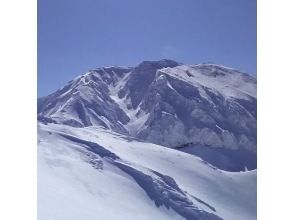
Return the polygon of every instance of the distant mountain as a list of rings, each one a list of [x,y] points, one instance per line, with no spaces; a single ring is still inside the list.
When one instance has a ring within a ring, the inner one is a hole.
[[[38,119],[46,123],[53,123],[64,124],[76,127],[101,126],[116,132],[134,137],[141,140],[174,148],[194,145],[215,148],[256,152],[256,78],[234,69],[214,64],[185,65],[171,60],[161,60],[159,61],[145,61],[134,67],[105,67],[92,70],[70,81],[66,86],[50,95],[38,99]]]
[[[97,220],[119,220],[123,219],[138,220],[256,220],[256,94],[256,79],[249,75],[233,69],[213,64],[186,65],[170,60],[145,61],[134,67],[106,67],[94,69],[74,79],[61,89],[47,96],[38,99],[38,219],[43,220]]]

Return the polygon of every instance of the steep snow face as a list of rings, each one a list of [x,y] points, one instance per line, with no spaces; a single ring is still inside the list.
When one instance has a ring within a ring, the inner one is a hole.
[[[256,151],[256,80],[250,76],[224,67],[202,64],[204,65],[191,66],[183,65],[171,68],[165,68],[158,70],[154,80],[150,86],[140,105],[141,109],[146,112],[150,112],[150,116],[145,124],[147,128],[140,131],[137,135],[139,138],[160,144],[175,147],[190,144],[231,149],[247,149],[252,151]]]
[[[196,219],[205,220],[250,220],[256,219],[256,171],[252,171],[236,173],[225,172],[217,169],[199,158],[176,150],[153,144],[140,142],[132,138],[105,129],[94,127],[77,128],[72,126],[52,124],[38,124],[38,218],[45,220],[77,219],[106,219],[110,220],[131,219],[174,219],[179,220],[183,219],[192,220]]]
[[[256,79],[249,75],[230,68],[212,64],[184,65],[171,60],[162,60],[160,61],[145,61],[133,68],[117,67],[100,68],[89,72],[75,79],[62,89],[48,96],[38,100],[38,119],[46,123],[60,123],[78,127],[101,126],[119,133],[129,135],[150,142],[170,147],[179,147],[187,144],[201,146],[230,149],[243,149],[256,152]]]
[[[128,131],[122,126],[130,121],[129,117],[110,96],[109,92],[109,88],[115,86],[127,73],[131,71],[131,68],[115,67],[108,67],[89,71],[89,72],[69,82],[65,87],[50,95],[39,99],[38,102],[38,119],[45,122],[52,122],[66,124],[76,127],[101,126],[122,133],[128,133]]]

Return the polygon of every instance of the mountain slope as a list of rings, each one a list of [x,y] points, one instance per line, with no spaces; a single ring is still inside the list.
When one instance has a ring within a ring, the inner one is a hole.
[[[221,147],[231,149],[245,148],[254,151],[256,150],[256,81],[248,75],[213,65],[205,65],[189,66],[184,65],[173,68],[165,68],[158,71],[155,79],[148,92],[142,101],[141,110],[151,113],[145,124],[146,129],[142,129],[136,134],[139,138],[161,144],[174,147],[190,143],[213,147]]]
[[[209,147],[215,149],[237,150],[241,152],[251,152],[256,155],[256,79],[249,75],[227,67],[211,64],[186,65],[170,60],[161,60],[159,61],[145,61],[135,67],[108,67],[92,70],[68,83],[65,87],[48,96],[38,99],[38,120],[47,123],[53,123],[69,125],[75,127],[101,126],[110,130],[137,138],[141,140],[169,147],[176,148],[187,146]],[[239,169],[236,165],[232,170]],[[250,166],[248,161],[244,166]]]
[[[170,60],[145,61],[134,67],[106,67],[94,69],[74,79],[61,89],[47,96],[38,99],[38,218],[44,220],[85,219],[89,220],[100,219],[111,220],[132,219],[219,220],[256,220],[256,152],[256,79],[249,75],[230,68],[212,64],[186,65]],[[227,172],[242,170],[246,172]]]
[[[130,71],[130,68],[113,68],[102,68],[88,72],[86,74],[76,78],[68,83],[65,87],[50,95],[49,96],[38,99],[38,116],[39,120],[65,124],[77,127],[80,127],[96,125],[100,125],[122,133],[127,133],[126,129],[124,128],[122,124],[126,124],[129,120],[128,116],[119,107],[109,96],[109,86],[118,82],[126,73]]]
[[[210,220],[219,219],[249,220],[256,219],[256,171],[236,173],[224,172],[213,167],[197,157],[171,149],[148,143],[139,142],[129,137],[118,134],[96,127],[76,128],[71,126],[48,124],[50,125],[39,124],[38,129],[38,218],[43,219],[89,219],[106,219],[110,220],[125,219],[202,219]]]

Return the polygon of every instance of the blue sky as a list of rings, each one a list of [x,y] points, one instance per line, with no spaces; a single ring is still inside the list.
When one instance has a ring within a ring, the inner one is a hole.
[[[165,58],[173,59],[184,63],[193,64],[205,62],[212,62],[229,66],[251,74],[256,74],[256,0],[38,0],[38,96],[44,96],[63,86],[66,82],[90,69],[102,66],[116,65],[133,66],[144,60],[157,60]]]

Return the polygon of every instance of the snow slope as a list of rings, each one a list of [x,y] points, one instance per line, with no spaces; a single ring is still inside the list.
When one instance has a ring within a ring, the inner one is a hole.
[[[80,128],[64,125],[39,123],[38,128],[38,218],[44,220],[59,220],[70,219],[74,220],[87,219],[119,220],[168,219],[201,219],[212,220],[216,219],[237,220],[250,220],[256,219],[256,171],[233,173],[222,171],[216,168],[195,156],[158,145],[141,142],[136,139],[113,132],[101,127],[91,127]]]
[[[172,68],[165,68],[160,71],[161,72],[177,78],[193,85],[200,85],[203,87],[211,88],[215,93],[221,93],[224,97],[228,98],[243,99],[247,99],[248,97],[252,97],[256,98],[256,87],[254,83],[254,78],[250,77],[250,76],[233,69],[226,67],[214,64],[201,64],[197,65],[183,65]],[[207,97],[207,94],[203,96]]]

